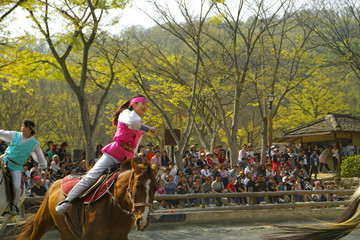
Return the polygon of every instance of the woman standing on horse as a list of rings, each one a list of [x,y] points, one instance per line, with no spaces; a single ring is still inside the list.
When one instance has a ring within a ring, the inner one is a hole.
[[[134,158],[134,153],[136,151],[144,130],[146,132],[156,133],[156,129],[145,125],[142,123],[141,118],[145,113],[147,109],[147,101],[145,97],[141,95],[139,95],[122,104],[113,115],[113,125],[117,126],[117,130],[114,137],[114,141],[106,146],[102,149],[103,155],[94,166],[73,188],[69,193],[66,199],[57,205],[56,210],[58,213],[63,214],[70,208],[72,201],[76,199],[79,195],[95,183],[106,170],[125,160]]]
[[[10,171],[12,177],[13,189],[14,194],[12,206],[12,215],[17,215],[20,201],[21,191],[21,186],[22,172],[24,172],[23,166],[27,161],[30,154],[35,161],[39,162],[40,166],[40,169],[47,169],[47,162],[44,157],[44,153],[40,147],[39,143],[33,136],[35,133],[34,129],[35,125],[33,121],[29,120],[25,120],[21,128],[21,132],[13,131],[0,130],[0,137],[3,141],[10,142],[10,146],[6,149],[5,153],[6,154],[2,156],[7,167]]]

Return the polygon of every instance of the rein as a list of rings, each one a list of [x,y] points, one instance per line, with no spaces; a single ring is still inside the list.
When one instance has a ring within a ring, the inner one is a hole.
[[[107,188],[106,192],[110,195],[112,199],[123,212],[128,215],[131,215],[133,219],[135,218],[134,213],[136,212],[135,209],[137,207],[144,206],[149,206],[150,208],[152,207],[152,203],[148,203],[144,202],[136,203],[133,198],[131,188],[131,184],[134,173],[134,171],[132,171],[130,176],[128,186],[126,190],[127,194],[128,192],[128,197],[132,205],[131,210],[129,211],[126,210],[121,207],[119,203],[115,200],[115,198],[111,192],[110,193],[108,185]]]
[[[134,171],[131,172],[133,173],[131,173],[129,181],[127,190],[126,190],[128,194],[128,197],[130,201],[132,204],[132,212],[135,212],[135,207],[139,207],[144,206],[144,207],[149,206],[151,210],[152,204],[152,203],[141,202],[137,203],[134,200],[132,194],[132,192],[130,188],[131,187],[131,183],[134,173]]]

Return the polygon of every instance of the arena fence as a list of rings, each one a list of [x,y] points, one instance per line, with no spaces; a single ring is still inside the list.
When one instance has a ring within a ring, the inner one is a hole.
[[[232,206],[227,207],[227,209],[261,210],[262,209],[286,209],[309,208],[322,207],[326,208],[334,206],[340,206],[349,204],[351,201],[331,201],[331,195],[336,194],[346,199],[355,192],[355,189],[320,190],[301,190],[297,191],[293,190],[289,191],[261,192],[253,192],[249,188],[249,192],[229,193],[199,193],[177,194],[169,194],[155,195],[153,200],[177,200],[194,199],[198,198],[201,199],[202,210],[213,210],[214,208],[206,208],[205,201],[206,198],[238,198],[242,197],[247,199],[248,205]],[[295,195],[301,196],[310,195],[312,194],[319,194],[326,195],[327,201],[317,202],[295,202]],[[286,201],[282,204],[255,204],[255,199],[258,197],[283,197]],[[25,216],[25,203],[39,203],[43,201],[44,197],[26,197],[20,211],[21,216]]]

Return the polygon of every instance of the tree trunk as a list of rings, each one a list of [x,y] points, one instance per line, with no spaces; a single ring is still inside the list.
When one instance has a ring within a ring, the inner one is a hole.
[[[237,146],[236,142],[230,142],[232,143],[228,143],[230,150],[230,163],[231,167],[237,164],[238,164],[238,159]]]
[[[182,160],[182,155],[183,155],[181,150],[178,150],[175,154],[176,164],[178,168],[179,169],[183,170],[184,168],[184,166]],[[178,149],[180,149],[179,146]]]
[[[270,146],[272,145],[273,133],[273,116],[271,108],[270,108],[268,112],[267,121],[267,145]]]
[[[263,117],[263,123],[262,138],[262,143],[261,160],[261,165],[265,165],[266,163],[266,159],[267,143],[267,117]]]
[[[89,166],[89,162],[95,158],[94,155],[94,146],[92,136],[93,130],[92,132],[91,126],[89,113],[88,108],[88,104],[85,98],[84,94],[80,94],[83,95],[79,97],[79,105],[81,113],[81,116],[85,138],[85,144],[86,160],[86,164],[87,168]]]

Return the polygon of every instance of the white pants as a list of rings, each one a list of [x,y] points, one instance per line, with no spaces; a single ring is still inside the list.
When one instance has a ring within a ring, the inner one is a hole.
[[[21,186],[22,172],[18,170],[14,170],[16,171],[10,171],[11,173],[13,184],[14,197],[13,202],[14,205],[19,208],[20,199],[21,193]]]
[[[95,183],[107,169],[112,167],[119,163],[121,163],[109,155],[105,153],[104,153],[101,158],[100,158],[89,172],[81,178],[81,179],[72,189],[69,193],[66,199],[66,200],[71,201],[75,199],[82,193]]]

